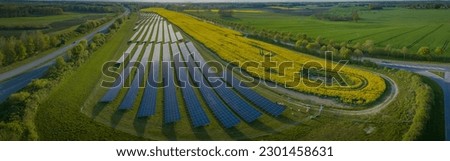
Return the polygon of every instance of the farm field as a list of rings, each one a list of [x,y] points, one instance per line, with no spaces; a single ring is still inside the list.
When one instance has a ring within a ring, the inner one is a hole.
[[[385,8],[382,10],[361,10],[358,12],[361,19],[357,22],[330,21],[326,20],[320,20],[312,16],[302,16],[284,13],[279,13],[271,12],[274,10],[260,9],[266,12],[254,13],[246,13],[238,12],[234,13],[232,18],[222,18],[217,14],[210,14],[206,12],[192,13],[194,15],[198,15],[246,25],[253,26],[258,29],[264,29],[282,32],[290,32],[295,35],[299,33],[314,37],[320,36],[329,40],[333,40],[337,42],[363,43],[367,40],[373,40],[377,46],[382,47],[389,45],[395,48],[401,48],[406,47],[414,54],[421,46],[427,46],[434,50],[437,47],[446,47],[446,43],[450,34],[450,20],[447,16],[450,12],[449,10],[417,10],[401,8]],[[450,55],[447,49],[445,55]]]
[[[31,31],[29,30],[14,30],[15,27],[24,27],[28,26],[37,27],[43,31],[47,33],[51,33],[61,31],[65,29],[73,27],[83,23],[88,20],[92,20],[99,19],[106,16],[113,16],[113,14],[107,13],[85,13],[67,12],[61,15],[46,16],[32,17],[24,17],[4,18],[0,18],[0,33],[4,36],[12,36],[12,35],[16,36],[20,35],[23,31]]]

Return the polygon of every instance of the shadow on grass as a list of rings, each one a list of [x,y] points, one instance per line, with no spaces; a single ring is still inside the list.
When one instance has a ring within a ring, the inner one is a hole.
[[[269,115],[270,116],[272,117],[270,118],[276,119],[276,120],[286,124],[292,125],[296,125],[300,123],[299,122],[291,119],[285,116],[281,115],[277,117],[276,117]]]
[[[138,136],[143,137],[145,133],[145,131],[148,121],[148,117],[135,117],[133,124],[134,127]]]
[[[93,109],[91,114],[93,118],[95,118],[104,110],[108,103],[97,103]]]
[[[168,139],[168,140],[172,141],[176,141],[177,139],[175,129],[175,124],[173,123],[169,123],[171,124],[164,124],[162,128],[162,131],[163,135],[167,137]]]
[[[273,133],[278,132],[276,130],[269,126],[268,126],[264,123],[259,120],[256,120],[250,123],[248,123],[249,126],[255,129],[266,132],[271,133]]]
[[[212,140],[211,136],[209,135],[204,127],[196,127],[198,128],[193,128],[193,133],[194,131],[195,137],[199,140],[205,141],[209,140]]]
[[[126,112],[125,110],[116,110],[116,111],[111,118],[111,126],[114,128],[116,128],[120,121],[123,117]]]
[[[224,129],[225,131],[232,139],[237,140],[250,140],[250,138],[240,131],[234,127],[230,128],[226,128]]]

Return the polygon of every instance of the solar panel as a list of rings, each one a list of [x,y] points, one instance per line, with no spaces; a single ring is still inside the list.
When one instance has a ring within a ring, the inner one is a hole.
[[[210,120],[208,118],[199,101],[199,100],[196,95],[193,88],[188,83],[181,88],[183,96],[189,115],[190,116],[193,127],[197,127],[204,126],[210,124]],[[176,43],[172,43],[174,44],[171,44],[172,52],[173,60],[174,58],[176,72],[178,73],[178,80],[181,82],[189,83],[189,77],[186,71],[186,67],[183,61],[182,62],[181,54]]]
[[[126,80],[128,77],[130,73],[130,69],[134,66],[134,64],[137,60],[140,54],[140,50],[139,52],[135,52],[135,53],[133,56],[130,60],[130,61],[125,68],[123,68],[119,78],[116,78],[116,80],[113,85],[114,86],[110,88],[100,101],[101,102],[110,102],[114,100],[117,96],[123,86],[123,84]],[[139,46],[138,49],[137,51],[139,50]]]
[[[184,40],[183,39],[183,37],[180,32],[176,32],[176,34],[175,34],[178,41]]]
[[[234,77],[232,76],[232,72],[227,69],[225,70],[223,70],[223,71],[227,77],[226,82],[232,85],[232,87],[238,91],[241,95],[245,97],[251,102],[262,109],[264,111],[272,115],[277,116],[281,114],[285,109],[284,107],[273,102],[264,97],[252,90],[247,87],[240,81]],[[192,43],[193,42],[189,42],[188,41],[187,46],[191,52],[193,57],[194,57],[194,60],[199,61],[201,66],[205,66],[206,65],[204,60],[195,47]],[[216,76],[218,75],[214,74],[209,76],[211,77],[210,78],[218,77]],[[233,80],[231,81],[228,80]]]
[[[153,17],[152,18],[150,25],[146,34],[143,40],[144,43],[149,41],[150,35],[151,35],[156,21],[154,20],[157,18]]]
[[[164,35],[164,42],[166,43],[170,42],[170,39],[169,34],[167,21],[163,21]]]
[[[176,42],[177,40],[177,39],[174,32],[173,26],[170,24],[169,23],[168,27],[171,40],[171,42]]]
[[[140,34],[143,29],[144,29],[145,25],[146,24],[148,19],[146,19],[141,25],[138,30],[139,31],[135,32],[135,34],[131,37],[129,41],[134,41],[139,34]]]
[[[119,106],[119,109],[124,110],[126,110],[132,108],[133,104],[134,103],[137,96],[140,82],[143,80],[146,67],[146,63],[150,54],[151,48],[151,46],[148,46],[145,51],[143,56],[140,62],[142,63],[137,63],[138,67],[137,73],[134,78],[130,87],[130,88]],[[139,52],[140,53],[144,45],[142,44],[143,45],[139,45],[137,52]]]
[[[155,42],[158,34],[159,32],[159,22],[161,22],[157,19],[159,18],[156,19],[156,24],[155,24],[153,33],[151,38],[149,42]]]
[[[159,43],[163,41],[163,25],[162,21],[159,21],[158,32],[157,42]]]
[[[153,56],[151,60],[151,65],[149,69],[148,77],[146,87],[145,86],[143,97],[142,97],[140,105],[137,116],[140,117],[147,117],[153,115],[156,111],[156,107],[157,89],[158,91],[157,84],[158,79],[159,81],[160,69],[160,62],[161,44],[157,43],[154,48],[153,55]]]
[[[122,64],[132,51],[136,45],[136,43],[132,43],[129,47],[119,59],[118,59],[116,63],[121,64]]]
[[[208,106],[212,111],[214,115],[225,128],[229,128],[237,125],[240,121],[226,106],[221,100],[214,92],[214,91],[203,83],[198,83],[199,89],[204,99]],[[184,58],[188,58],[189,59],[186,59],[190,76],[200,82],[206,82],[202,74],[193,60],[193,59],[189,58],[189,52],[188,52],[186,47],[184,43],[180,43],[179,46],[180,45],[181,52]]]
[[[176,89],[174,77],[174,73],[171,61],[169,44],[165,43],[167,44],[163,44],[163,63],[162,61],[163,66],[162,70],[163,75],[164,93],[164,117],[165,123],[172,123],[177,121],[180,120],[181,116],[180,115],[176,93]]]
[[[147,33],[148,27],[149,29],[149,25],[150,24],[146,23],[144,28],[138,39],[135,41],[140,42],[141,42],[141,41],[146,33]]]
[[[208,65],[205,61],[199,54],[197,50],[195,48],[192,43],[188,43],[188,47],[192,52],[195,59],[193,59],[200,62],[199,67],[202,67],[203,74],[209,78],[208,81],[211,86],[218,94],[229,106],[234,112],[238,114],[241,118],[247,122],[252,122],[259,118],[262,114],[258,111],[255,109],[247,102],[231,89],[226,87],[226,83],[221,79],[214,73],[210,72],[205,72],[204,69],[210,69]]]

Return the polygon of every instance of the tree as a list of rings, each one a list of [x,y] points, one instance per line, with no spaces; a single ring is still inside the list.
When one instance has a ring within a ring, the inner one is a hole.
[[[304,40],[297,40],[295,44],[295,47],[298,49],[302,47],[302,41]]]
[[[218,13],[220,16],[221,17],[225,18],[228,17],[232,17],[233,11],[229,9],[220,9],[219,8]]]
[[[444,54],[444,49],[443,51],[442,47],[436,47],[434,51],[434,53],[440,55]]]
[[[20,93],[16,93],[12,94],[9,98],[9,101],[10,103],[15,105],[20,104],[24,105],[26,103],[26,99],[30,97],[30,93],[26,92],[18,92]]]
[[[360,49],[356,49],[355,51],[354,49],[353,55],[359,59],[362,58],[363,54],[363,53]]]
[[[15,48],[16,44],[15,46],[16,41],[15,37],[10,37],[6,43],[5,42],[4,48],[5,64],[8,65],[13,63],[17,61],[17,54]]]
[[[105,36],[103,33],[97,33],[99,34],[95,34],[92,40],[92,42],[93,42],[98,45],[103,45],[105,42],[106,41]]]
[[[354,22],[358,22],[360,19],[360,17],[358,11],[353,11],[352,14],[352,18]]]
[[[26,48],[22,41],[18,41],[16,44],[16,45],[15,49],[17,54],[17,58],[18,60],[22,60],[28,57],[26,56],[28,55],[26,49]]]
[[[88,46],[88,43],[86,39],[84,39],[80,41],[79,44],[81,44],[84,48],[85,50]]]
[[[93,42],[89,44],[89,49],[92,51],[96,50],[97,46],[98,45],[94,42]]]
[[[323,38],[320,36],[318,36],[315,41],[316,43],[321,44],[322,44]]]
[[[401,50],[401,52],[403,55],[404,60],[406,58],[406,54],[408,54],[408,52],[409,52],[407,47],[403,47]]]
[[[40,31],[39,31],[35,33],[35,38],[36,36],[35,43],[36,51],[42,51],[48,49],[50,45],[49,38],[49,36],[44,34]]]
[[[50,39],[50,46],[52,47],[56,47],[60,44],[60,40],[55,36],[51,36]]]
[[[366,40],[363,45],[364,49],[367,51],[372,52],[374,49],[374,41],[372,40]]]
[[[317,49],[321,46],[317,43],[308,43],[309,44],[305,47],[308,48],[306,49],[313,50]]]
[[[342,47],[339,51],[339,53],[342,58],[349,59],[351,55],[351,50],[345,47]]]
[[[27,36],[26,45],[26,46],[28,53],[29,56],[34,55],[35,51],[35,43],[32,37],[30,35],[28,38]]]
[[[67,64],[62,56],[61,56],[57,58],[56,61],[55,67],[59,70],[62,71],[66,70],[67,66]]]
[[[0,68],[3,64],[4,56],[1,50],[0,51]]]
[[[327,51],[327,47],[328,46],[324,45],[319,49],[322,51]]]
[[[421,47],[421,49],[420,47],[417,53],[417,54],[422,55],[429,55],[430,54],[430,50],[429,47]]]
[[[357,49],[361,49],[362,47],[361,43],[359,42],[358,42],[352,46],[354,47],[352,48]]]

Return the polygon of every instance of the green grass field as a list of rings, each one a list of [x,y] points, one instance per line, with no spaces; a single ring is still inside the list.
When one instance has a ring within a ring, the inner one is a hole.
[[[87,14],[81,13],[67,12],[61,15],[44,16],[34,17],[24,17],[4,18],[0,18],[0,25],[12,26],[23,25],[48,25],[55,22],[68,20],[73,19],[77,19],[82,18],[89,15],[104,15],[102,14],[97,14],[91,13]]]
[[[111,16],[114,14],[106,13],[83,13],[67,12],[61,15],[46,16],[32,17],[24,17],[4,18],[0,18],[0,26],[5,26],[9,28],[13,28],[17,26],[40,26],[44,27],[43,31],[49,33],[57,32],[69,28],[80,25],[82,23],[88,20],[92,20],[101,18],[107,16]],[[0,33],[4,36],[16,36],[20,35],[24,31],[28,30],[13,30],[15,29],[1,30],[0,28]]]
[[[439,47],[443,47],[446,42],[450,41],[450,18],[448,17],[450,10],[416,10],[400,8],[386,8],[383,10],[376,11],[362,10],[358,12],[362,19],[358,22],[342,22],[324,20],[320,20],[312,16],[300,16],[296,15],[270,12],[250,13],[237,12],[233,14],[233,18],[225,18],[224,20],[256,27],[258,29],[266,29],[283,32],[290,32],[294,34],[303,33],[313,37],[321,36],[327,39],[342,42],[363,42],[367,40],[374,40],[377,46],[383,47],[387,45],[397,48],[409,47],[410,52],[415,53],[421,46],[428,46],[432,49]],[[204,16],[216,18],[220,18],[218,14],[212,14],[204,12],[194,13]],[[448,49],[445,54],[450,56]]]
[[[132,32],[136,16],[134,15],[131,20],[128,20],[116,34],[103,46],[98,50],[79,68],[75,71],[67,74],[60,83],[51,93],[46,101],[41,104],[38,111],[35,122],[40,140],[136,140],[140,138],[113,129],[96,122],[80,112],[89,95],[97,85],[100,78],[102,76],[101,71],[102,63],[112,59],[122,53],[117,51],[126,50],[128,40]]]

